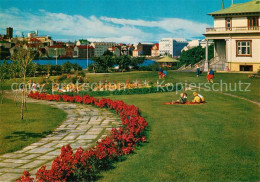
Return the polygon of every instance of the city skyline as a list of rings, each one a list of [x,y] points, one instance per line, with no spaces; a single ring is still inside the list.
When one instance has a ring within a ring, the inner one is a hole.
[[[154,1],[145,0],[143,1],[134,0],[130,2],[126,1],[112,1],[103,0],[98,2],[94,1],[79,0],[75,2],[66,1],[58,1],[54,4],[48,0],[35,3],[35,1],[21,1],[13,0],[9,1],[3,0],[0,5],[0,34],[4,34],[6,27],[14,27],[14,35],[21,36],[23,32],[26,37],[29,31],[38,30],[40,35],[50,35],[55,40],[68,41],[72,41],[83,38],[89,39],[91,41],[110,41],[127,43],[148,42],[155,42],[164,37],[170,37],[192,39],[203,38],[206,27],[213,27],[212,18],[206,14],[221,9],[222,0],[218,0],[208,1],[204,0],[199,2],[194,0]],[[225,0],[225,7],[229,7],[232,0]],[[250,0],[235,0],[234,3],[240,3],[247,2]]]

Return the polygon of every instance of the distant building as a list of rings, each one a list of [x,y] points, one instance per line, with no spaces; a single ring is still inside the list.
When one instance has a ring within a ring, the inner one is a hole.
[[[195,47],[200,46],[203,48],[207,47],[206,46],[206,42],[205,39],[201,40],[197,39],[198,40],[194,40],[188,41],[188,45],[184,47],[181,51],[182,53],[182,51],[186,51]],[[213,41],[209,41],[208,44],[208,45],[212,45],[214,43]]]
[[[260,67],[260,29],[259,25],[260,19],[260,7],[259,0],[253,0],[248,2],[240,4],[233,4],[228,8],[217,11],[209,14],[214,18],[214,27],[206,29],[205,37],[206,41],[214,40],[214,58],[208,63],[208,46],[206,46],[206,53],[205,70],[206,72],[210,66],[215,70],[244,71],[250,71],[257,72]]]
[[[151,50],[153,46],[153,43],[138,43],[140,44],[136,45],[135,50],[133,50],[133,55],[134,57],[143,56],[151,56]]]
[[[13,39],[13,28],[12,27],[8,27],[7,29],[6,27],[6,34],[7,38],[11,39],[12,37]]]
[[[87,58],[87,54],[88,54],[88,58],[94,57],[94,48],[93,46],[89,46],[85,45],[83,46],[75,46],[74,49],[73,57],[78,58]]]
[[[89,40],[83,39],[81,39],[76,42],[76,46],[88,45],[92,42],[87,41]]]
[[[173,57],[177,57],[180,56],[181,52],[181,51],[188,43],[185,39],[179,38],[163,38],[163,39],[159,41],[159,51],[160,55],[168,55]]]
[[[64,57],[66,55],[66,51],[64,46],[59,45],[55,45],[53,46],[48,46],[47,45],[46,50],[48,54],[48,57],[56,58],[57,57]]]
[[[102,56],[104,53],[109,47],[116,46],[116,43],[112,42],[92,42],[91,45],[92,46],[94,47],[94,56],[97,57]]]
[[[113,47],[109,47],[108,50],[109,51],[115,55],[118,56],[120,56],[120,52],[121,52],[119,48],[114,46],[115,47],[111,46]]]
[[[159,52],[159,43],[157,43],[153,45],[151,52],[151,56],[154,57],[158,57],[160,55]]]

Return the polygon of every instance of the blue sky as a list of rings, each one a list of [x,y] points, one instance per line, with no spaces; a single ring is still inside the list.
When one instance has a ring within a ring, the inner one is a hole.
[[[73,41],[82,38],[86,38],[92,41],[111,41],[128,43],[147,42],[156,42],[165,37],[170,37],[191,39],[202,38],[206,27],[213,27],[213,19],[206,14],[221,9],[222,0],[0,0],[0,34],[5,34],[5,27],[14,27],[14,35],[21,36],[22,32],[26,35],[29,31],[38,30],[40,35],[50,35],[56,40],[61,40],[65,41],[69,40]],[[251,0],[234,0],[234,3],[243,3]],[[225,7],[229,7],[232,0],[225,0]]]

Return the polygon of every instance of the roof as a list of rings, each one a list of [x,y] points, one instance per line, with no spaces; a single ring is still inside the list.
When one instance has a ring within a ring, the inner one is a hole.
[[[156,61],[156,62],[161,63],[166,63],[169,62],[167,63],[179,62],[179,60],[174,59],[168,56],[167,56],[163,58]]]
[[[113,46],[108,49],[111,49],[111,51],[115,51],[113,50],[117,49],[117,47],[113,47]]]
[[[80,44],[87,44],[91,43],[87,40],[81,39],[79,40]]]
[[[82,49],[88,49],[86,48],[90,49],[94,49],[94,47],[93,46],[89,46],[83,45],[81,46],[77,46],[77,48]]]
[[[153,50],[159,50],[159,43],[156,43],[153,45]],[[156,47],[156,49],[154,49],[155,45]]]
[[[32,38],[31,37],[30,42],[42,42],[38,39],[36,38]]]
[[[260,0],[253,0],[246,3],[236,4],[231,5],[229,8],[224,9],[211,13],[209,13],[209,15],[213,15],[211,16],[218,15],[230,14],[245,13],[260,13]]]
[[[51,46],[48,46],[48,48],[66,48],[64,46],[60,45],[55,45]]]

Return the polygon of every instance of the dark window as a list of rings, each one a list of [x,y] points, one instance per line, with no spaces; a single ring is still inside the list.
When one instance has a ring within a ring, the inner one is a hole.
[[[232,18],[226,18],[226,30],[232,30]]]
[[[259,30],[259,17],[248,17],[248,29],[251,30]]]
[[[253,66],[251,65],[240,65],[240,71],[253,71]]]

